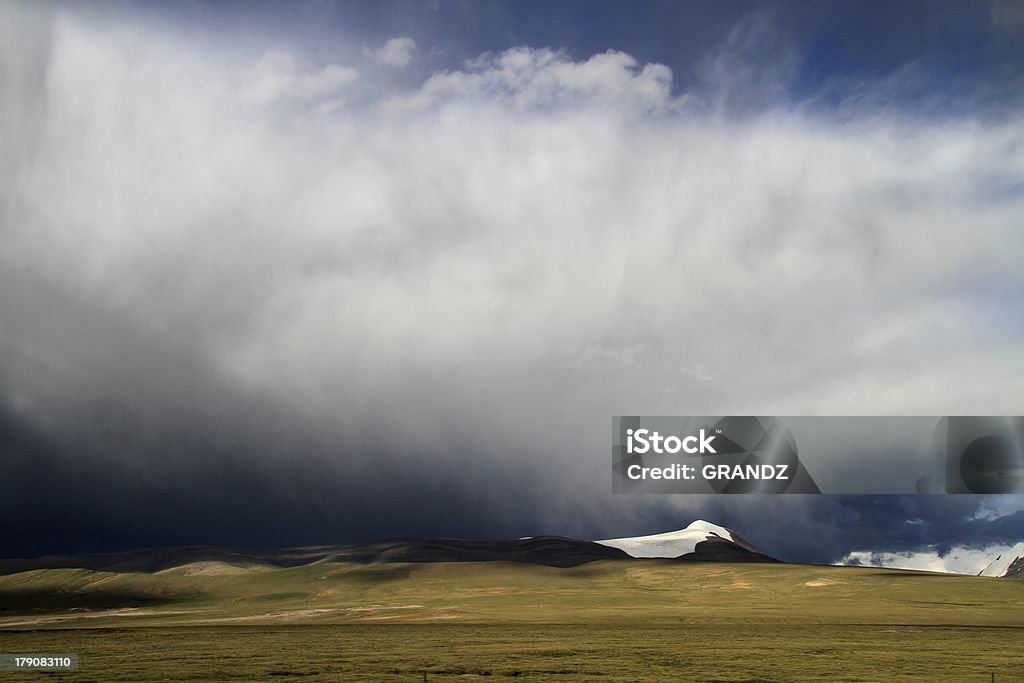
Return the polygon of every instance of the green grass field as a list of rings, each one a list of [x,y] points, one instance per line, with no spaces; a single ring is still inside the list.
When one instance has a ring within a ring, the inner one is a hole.
[[[308,681],[423,681],[479,680],[489,676],[562,681],[636,681],[941,680],[986,682],[1024,680],[1024,582],[859,568],[623,561],[595,563],[572,569],[506,564],[453,564],[313,565],[291,569],[243,568],[206,564],[151,574],[121,574],[75,570],[43,570],[0,577],[0,653],[78,653],[79,671],[60,673],[0,673],[2,680],[137,681],[299,680]]]

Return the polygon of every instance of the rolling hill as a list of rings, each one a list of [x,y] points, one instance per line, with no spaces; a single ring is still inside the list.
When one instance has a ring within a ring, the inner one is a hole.
[[[182,566],[214,563],[225,566],[285,568],[321,563],[343,563],[366,564],[389,563],[512,562],[558,567],[571,567],[600,560],[622,560],[632,558],[671,558],[689,561],[778,562],[757,549],[734,532],[699,519],[682,530],[649,536],[587,541],[558,536],[538,536],[505,541],[486,541],[463,539],[397,539],[364,544],[331,545],[276,549],[244,549],[203,546],[147,549],[110,553],[46,556],[35,558],[0,560],[0,575],[43,569],[84,569],[115,572],[158,572]]]
[[[322,681],[450,681],[489,676],[573,683],[643,681],[990,680],[1020,680],[1024,675],[1018,644],[1023,627],[1019,582],[895,570],[760,563],[681,562],[669,559],[600,560],[568,568],[510,562],[356,563],[323,562],[285,568],[210,562],[183,565],[153,573],[44,568],[0,577],[0,652],[73,652],[80,655],[79,671],[58,674],[61,681],[315,680]]]

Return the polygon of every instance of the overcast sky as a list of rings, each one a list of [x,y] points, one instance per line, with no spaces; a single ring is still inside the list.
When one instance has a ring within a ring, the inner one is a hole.
[[[763,3],[433,2],[418,3],[3,3],[0,13],[0,555],[206,543],[263,546],[359,541],[400,536],[515,537],[549,532],[592,539],[664,531],[702,517],[729,526],[782,559],[828,562],[856,553],[947,554],[953,548],[983,550],[1024,540],[1022,497],[757,497],[613,496],[608,468],[612,415],[892,415],[1021,414],[1024,407],[1024,75],[1024,5],[1019,2]]]

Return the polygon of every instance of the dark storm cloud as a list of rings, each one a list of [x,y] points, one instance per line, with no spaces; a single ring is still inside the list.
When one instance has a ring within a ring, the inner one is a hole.
[[[826,561],[876,542],[903,548],[1009,540],[1021,531],[1013,508],[993,523],[977,516],[985,501],[954,498],[930,508],[920,499],[689,499],[612,496],[606,469],[611,414],[920,414],[1001,413],[1021,401],[1021,329],[1007,322],[1021,287],[1020,184],[1024,128],[987,118],[926,121],[882,106],[850,121],[812,113],[815,93],[800,93],[802,42],[779,35],[787,22],[730,19],[720,41],[686,60],[693,74],[626,51],[492,45],[432,67],[439,43],[410,30],[356,41],[329,59],[257,35],[210,38],[139,15],[7,3],[0,26],[0,422],[2,554],[186,543],[269,545],[434,535],[498,537],[556,532],[585,538],[661,531],[703,516],[733,526],[784,559]],[[775,46],[785,49],[787,61],[751,66]],[[754,82],[765,88],[751,100],[736,98]]]
[[[54,551],[205,543],[268,546],[400,536],[509,536],[539,523],[532,476],[507,463],[456,455],[457,465],[436,452],[434,460],[389,452],[389,443],[369,441],[365,434],[351,437],[257,395],[241,391],[181,341],[155,334],[70,293],[59,291],[27,274],[5,272],[0,281],[7,295],[0,304],[5,333],[0,336],[0,353],[5,358],[0,381],[7,391],[0,409],[0,442],[3,446],[3,476],[0,480],[0,532],[5,556],[22,556]],[[505,488],[516,494],[505,499]]]

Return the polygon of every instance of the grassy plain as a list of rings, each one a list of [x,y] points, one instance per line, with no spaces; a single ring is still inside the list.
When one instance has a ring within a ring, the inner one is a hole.
[[[1024,681],[1024,582],[861,568],[681,563],[666,561],[607,561],[566,569],[514,564],[320,564],[288,569],[199,564],[153,574],[50,569],[0,577],[0,653],[78,653],[79,671],[63,673],[0,673],[0,680],[135,681],[423,681],[482,680],[489,677],[563,681],[880,681],[903,680]]]

